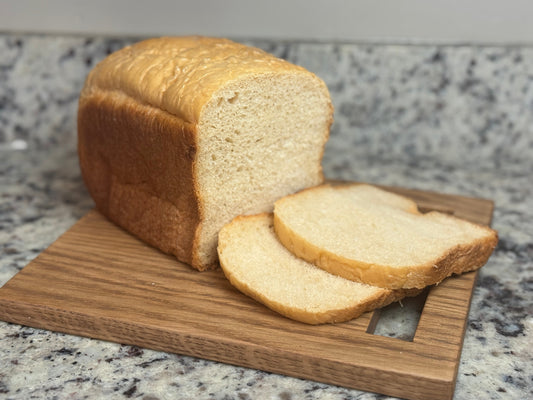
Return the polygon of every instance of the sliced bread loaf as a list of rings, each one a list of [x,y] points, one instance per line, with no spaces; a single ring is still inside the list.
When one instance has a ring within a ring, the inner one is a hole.
[[[271,212],[274,201],[283,196],[323,182],[321,161],[331,122],[333,109],[326,84],[311,72],[257,49],[224,39],[192,36],[148,39],[117,51],[99,63],[90,73],[80,96],[78,118],[78,147],[82,176],[98,210],[114,222],[148,243],[201,270],[217,267],[217,237],[219,229],[238,215]]]
[[[289,318],[311,324],[342,322],[352,319],[367,311],[378,308],[407,296],[419,294],[419,290],[390,290],[357,283],[331,274],[293,255],[278,241],[273,228],[272,214],[264,213],[258,215],[238,217],[229,224],[223,227],[219,234],[218,251],[220,263],[226,277],[238,290],[262,303],[271,309]]]
[[[337,186],[321,185],[281,199],[275,203],[274,226],[280,241],[295,255],[331,273],[351,280],[387,288],[420,288],[437,283],[449,276],[477,269],[485,264],[497,243],[497,233],[488,227],[477,225],[440,212],[419,213],[416,203],[406,198],[368,185],[351,184]]]

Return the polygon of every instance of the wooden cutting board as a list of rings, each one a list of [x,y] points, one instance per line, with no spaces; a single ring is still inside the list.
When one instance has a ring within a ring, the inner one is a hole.
[[[411,399],[452,399],[464,333],[476,272],[449,279],[429,291],[414,339],[407,341],[372,334],[372,312],[352,321],[335,325],[310,326],[281,317],[232,288],[220,271],[197,272],[139,241],[111,223],[94,210],[89,213],[0,289],[0,320],[34,327],[187,355],[368,391]],[[396,188],[387,188],[415,199],[423,210],[438,209],[483,224],[490,224],[493,206],[492,201]]]

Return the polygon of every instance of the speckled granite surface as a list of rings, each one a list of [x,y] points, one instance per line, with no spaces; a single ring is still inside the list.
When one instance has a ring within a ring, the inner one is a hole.
[[[533,397],[533,155],[533,47],[511,47],[344,45],[258,42],[249,42],[315,71],[329,85],[336,108],[336,118],[323,162],[327,176],[488,198],[495,200],[494,227],[499,231],[500,242],[493,256],[481,271],[474,294],[457,381],[455,398],[522,399]],[[11,35],[0,36],[0,286],[8,280],[93,206],[81,181],[75,151],[75,118],[77,94],[89,69],[107,53],[133,41],[101,38]],[[125,398],[156,399],[179,398],[234,399],[382,399],[387,397],[176,355],[71,336],[0,322],[0,398],[13,399],[46,398]]]

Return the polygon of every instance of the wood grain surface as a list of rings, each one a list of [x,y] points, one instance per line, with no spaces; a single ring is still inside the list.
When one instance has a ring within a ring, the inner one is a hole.
[[[368,313],[353,321],[334,325],[310,326],[284,318],[237,291],[227,282],[221,271],[198,272],[139,241],[110,222],[94,210],[89,213],[0,289],[0,320],[34,327],[187,355],[368,391],[411,399],[452,399],[470,301],[477,273],[470,273],[449,279],[430,289],[413,341],[406,341],[366,333],[373,314]],[[438,209],[483,224],[490,224],[494,203],[486,200],[390,187],[386,189],[414,198],[423,210]]]

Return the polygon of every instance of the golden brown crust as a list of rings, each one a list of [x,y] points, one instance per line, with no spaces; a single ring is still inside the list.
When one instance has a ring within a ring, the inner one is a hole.
[[[300,73],[314,76],[311,72],[278,58],[259,49],[234,42],[226,39],[197,36],[168,37],[149,39],[124,48],[110,55],[96,66],[89,75],[83,93],[88,94],[94,89],[110,91],[121,91],[133,99],[165,111],[192,124],[198,123],[202,108],[217,90],[224,84],[242,76],[276,72]]]
[[[392,289],[409,288],[423,288],[429,285],[437,284],[447,277],[455,274],[459,274],[479,269],[486,263],[497,244],[498,240],[497,232],[487,227],[483,227],[487,233],[486,237],[465,245],[458,245],[442,256],[433,263],[416,266],[394,267],[386,265],[371,264],[356,260],[347,258],[329,251],[314,244],[294,232],[279,216],[274,213],[274,223],[275,231],[281,243],[294,254],[303,259],[333,274],[358,282],[380,287]],[[420,214],[417,210],[413,209],[409,212]],[[453,219],[457,217],[447,216]]]
[[[90,96],[81,96],[78,117],[78,147],[82,176],[98,210],[120,226],[147,242],[189,264],[194,264],[193,243],[200,218],[197,195],[194,190],[193,163],[196,151],[195,127],[160,110],[141,104],[122,94],[93,91]]]

